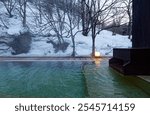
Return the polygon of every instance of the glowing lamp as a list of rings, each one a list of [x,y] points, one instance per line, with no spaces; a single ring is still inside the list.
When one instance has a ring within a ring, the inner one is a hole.
[[[98,58],[100,57],[100,52],[95,51],[97,52],[95,52],[95,57]]]

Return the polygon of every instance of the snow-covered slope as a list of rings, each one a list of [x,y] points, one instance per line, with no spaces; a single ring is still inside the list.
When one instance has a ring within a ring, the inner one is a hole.
[[[97,35],[96,40],[96,51],[98,51],[100,52],[102,56],[111,56],[112,54],[112,49],[118,47],[116,48],[125,47],[123,48],[131,47],[131,42],[128,38],[127,36],[123,36],[119,35],[112,36],[112,32],[111,32],[104,30],[99,34]],[[70,44],[65,52],[60,51],[56,53],[55,52],[53,47],[52,44],[48,43],[47,44],[48,37],[43,37],[37,36],[32,38],[32,42],[30,51],[26,54],[21,54],[18,56],[70,56],[72,53],[72,43],[70,38],[64,38],[66,41],[70,43]],[[7,26],[9,28],[5,28],[2,26],[0,26],[0,34],[1,36],[7,34],[11,35],[18,34],[22,31],[23,31],[21,20],[16,12],[12,18],[7,17],[9,16],[5,14],[7,13],[6,9],[4,7],[0,7],[0,15],[4,22]],[[80,32],[76,35],[75,39],[76,45],[76,55],[79,56],[87,56],[91,55],[92,49],[92,41],[91,34],[90,34],[86,37],[81,34],[81,32]],[[30,26],[31,32],[36,33],[41,29],[33,27],[35,18],[34,16],[32,17],[30,9],[27,9],[27,22]],[[12,50],[10,49],[8,50],[1,50],[0,51],[0,56],[8,56],[12,55],[11,52]],[[6,48],[7,49],[7,46],[4,45],[6,44],[0,44],[0,49]],[[31,6],[35,13],[37,11]],[[0,1],[0,6],[4,6],[1,3]],[[0,20],[0,25],[3,25],[1,21]]]
[[[112,56],[112,49],[115,48],[126,48],[131,47],[131,42],[128,38],[127,36],[123,36],[119,35],[112,36],[112,32],[111,32],[104,30],[97,36],[96,41],[96,51],[98,51],[100,52],[102,56]],[[47,40],[47,38],[36,37],[36,40],[33,40],[32,43],[31,49],[29,53],[25,54],[21,54],[18,56],[70,56],[72,53],[72,49],[71,40],[69,46],[65,52],[60,51],[56,53],[55,54],[54,49],[52,45],[52,44],[46,42]],[[89,56],[91,55],[92,47],[92,42],[90,34],[88,37],[83,36],[81,33],[78,33],[76,36],[75,40],[76,42],[76,55],[79,56]],[[70,39],[67,39],[68,43]],[[5,55],[4,53],[3,55]]]

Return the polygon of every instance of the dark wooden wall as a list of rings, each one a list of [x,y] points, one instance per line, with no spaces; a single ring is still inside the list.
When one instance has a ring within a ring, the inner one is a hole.
[[[132,42],[133,48],[150,48],[150,0],[133,0],[133,22],[132,33],[133,37]]]

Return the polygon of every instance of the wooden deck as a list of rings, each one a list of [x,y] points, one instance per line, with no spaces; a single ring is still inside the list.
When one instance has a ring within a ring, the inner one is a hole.
[[[136,76],[138,77],[150,83],[150,76]]]
[[[109,60],[109,63],[110,67],[111,67],[124,74],[125,75],[148,75],[149,77],[150,73],[149,69],[150,67],[150,55],[147,54],[150,54],[150,48],[114,48],[113,51],[113,58]]]

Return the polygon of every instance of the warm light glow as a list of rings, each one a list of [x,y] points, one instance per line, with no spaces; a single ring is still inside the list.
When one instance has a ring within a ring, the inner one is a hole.
[[[100,67],[101,59],[102,58],[94,58],[94,62],[96,66],[96,67]]]
[[[95,52],[95,57],[100,57],[100,52],[95,51],[97,52]]]
[[[97,66],[101,65],[100,64],[100,61],[99,60],[95,60],[96,67]]]

